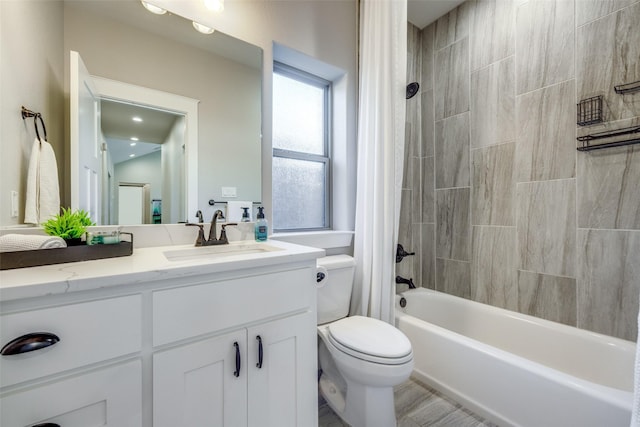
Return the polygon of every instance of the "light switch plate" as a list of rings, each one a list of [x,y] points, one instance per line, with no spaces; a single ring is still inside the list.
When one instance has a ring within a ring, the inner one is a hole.
[[[224,198],[233,198],[237,197],[237,188],[235,187],[221,187],[221,196]]]

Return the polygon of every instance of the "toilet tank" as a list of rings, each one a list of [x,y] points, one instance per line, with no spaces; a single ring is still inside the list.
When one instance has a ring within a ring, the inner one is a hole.
[[[355,262],[352,256],[345,255],[335,255],[317,259],[318,273],[318,279],[322,279],[317,282],[317,323],[322,324],[334,321],[348,316],[355,269]]]

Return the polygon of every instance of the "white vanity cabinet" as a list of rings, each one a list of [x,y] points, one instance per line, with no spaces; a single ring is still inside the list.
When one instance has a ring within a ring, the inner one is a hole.
[[[100,426],[140,426],[142,421],[141,406],[141,361],[126,357],[140,352],[142,331],[140,314],[141,300],[140,294],[29,310],[0,316],[0,334],[3,346],[14,339],[30,335],[27,340],[33,343],[40,338],[33,334],[45,332],[60,341],[41,349],[13,355],[0,356],[0,374],[2,389],[24,383],[26,387],[14,387],[13,391],[3,392],[0,396],[0,426],[33,426],[37,425],[75,427]],[[93,364],[101,364],[98,369],[86,368]],[[122,359],[126,361],[113,363],[113,359]],[[70,375],[59,375],[66,372]]]
[[[315,288],[308,285],[311,271],[306,268],[161,291],[154,293],[154,344],[163,345],[196,335],[220,332],[221,334],[153,353],[154,374],[153,411],[154,427],[198,425],[219,426],[293,427],[314,425],[317,421],[316,374],[316,339]]]
[[[140,250],[130,257],[70,264],[56,270],[54,266],[0,272],[0,348],[18,337],[44,332],[53,344],[34,351],[0,356],[0,426],[5,427],[82,427],[101,426],[126,427],[247,426],[317,426],[317,364],[315,260],[323,251],[300,247],[297,253],[288,252],[288,243],[272,243],[284,249],[266,261],[255,254],[255,260],[232,263],[169,263],[159,249]],[[47,282],[46,276],[63,275],[69,279]],[[156,263],[146,269],[143,263]]]
[[[310,313],[304,313],[218,336],[157,353],[153,356],[154,368],[154,427],[191,426],[292,426],[313,425],[316,416],[315,341],[308,333],[309,325],[315,327],[315,317]]]

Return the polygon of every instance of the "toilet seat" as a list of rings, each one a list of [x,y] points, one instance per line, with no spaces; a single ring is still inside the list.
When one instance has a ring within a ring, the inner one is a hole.
[[[399,365],[411,361],[413,357],[411,343],[404,334],[392,326],[380,320],[361,316],[351,316],[332,323],[328,325],[328,340],[340,351],[349,355],[369,362],[388,365]]]

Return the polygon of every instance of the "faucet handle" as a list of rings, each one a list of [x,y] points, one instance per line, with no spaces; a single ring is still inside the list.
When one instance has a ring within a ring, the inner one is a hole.
[[[204,234],[204,224],[196,223],[186,223],[185,226],[195,226],[199,227],[198,235],[195,244],[195,246],[204,246],[206,240]]]
[[[226,224],[221,224],[221,228],[222,228],[219,241],[220,240],[223,241],[228,244],[228,240],[226,234],[226,227],[229,226],[236,226],[239,224],[235,223],[224,223]]]

